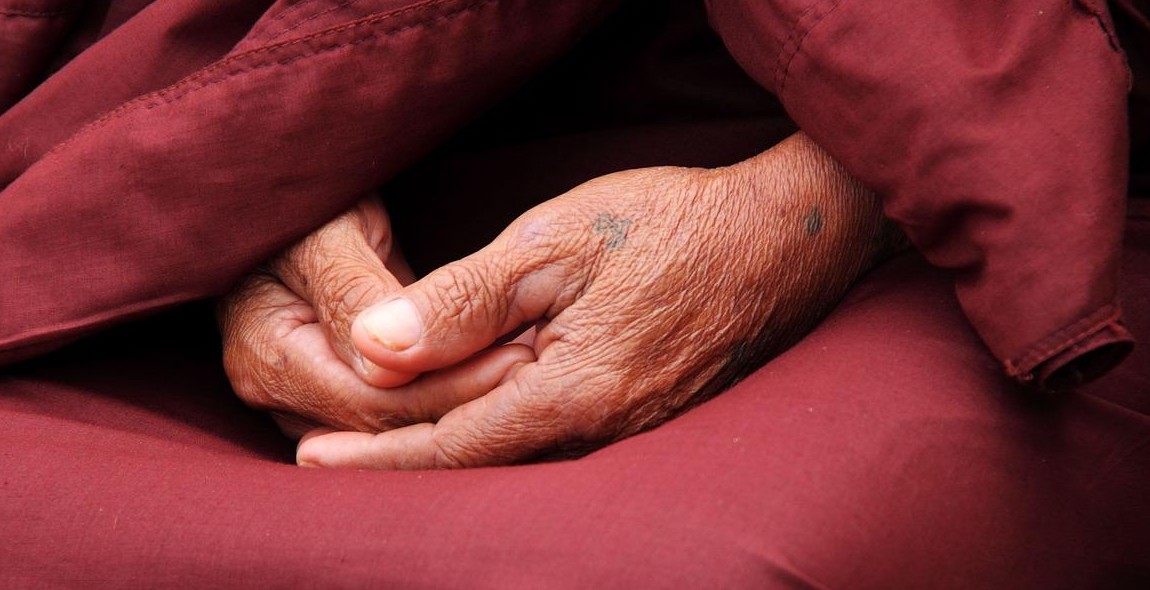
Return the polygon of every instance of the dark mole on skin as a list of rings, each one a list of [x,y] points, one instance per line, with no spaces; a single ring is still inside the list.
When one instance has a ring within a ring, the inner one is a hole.
[[[602,213],[597,216],[592,225],[592,230],[605,236],[605,245],[608,250],[613,250],[622,247],[625,243],[629,229],[632,223],[632,220],[615,217],[609,214]]]
[[[823,221],[819,210],[817,206],[814,206],[804,220],[804,225],[808,236],[815,236],[820,232],[823,226]]]

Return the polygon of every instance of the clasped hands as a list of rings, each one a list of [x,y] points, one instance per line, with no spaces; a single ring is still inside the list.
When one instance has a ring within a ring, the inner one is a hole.
[[[652,427],[726,388],[803,335],[826,314],[858,276],[894,248],[876,200],[801,133],[745,162],[721,169],[654,168],[625,171],[595,179],[526,212],[483,249],[415,281],[393,245],[387,216],[378,200],[367,199],[270,262],[269,271],[252,274],[220,303],[225,368],[238,395],[251,406],[270,411],[287,435],[301,438],[296,457],[300,465],[380,469],[452,468],[516,463],[547,455],[585,452]]]

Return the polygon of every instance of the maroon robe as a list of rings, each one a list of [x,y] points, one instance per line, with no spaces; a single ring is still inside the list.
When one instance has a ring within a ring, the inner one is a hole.
[[[774,101],[738,72],[691,2],[619,2],[475,0],[321,2],[0,0],[0,105],[0,228],[0,359],[30,359],[0,373],[0,580],[7,586],[593,586],[1033,587],[1134,585],[1150,581],[1150,353],[1143,349],[1089,387],[1045,397],[1004,377],[1000,362],[1014,375],[1057,385],[1100,376],[1130,350],[1128,332],[1150,333],[1150,210],[1136,202],[1125,216],[1127,71],[1115,34],[1138,29],[1139,18],[1089,2],[710,2],[711,19],[743,67],[774,93],[793,119],[881,195],[928,261],[907,255],[868,275],[820,329],[732,390],[665,426],[572,462],[450,473],[317,472],[290,467],[290,444],[234,398],[222,374],[209,309],[193,303],[101,334],[50,355],[42,352],[124,320],[219,294],[240,275],[384,182],[404,248],[425,268],[474,248],[524,205],[611,170],[657,164],[718,166],[760,151],[792,130]],[[478,218],[486,227],[466,237],[457,228]],[[502,106],[460,130],[503,98]]]

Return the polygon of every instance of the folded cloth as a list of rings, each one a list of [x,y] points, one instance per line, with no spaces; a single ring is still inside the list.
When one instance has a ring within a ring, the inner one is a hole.
[[[259,3],[246,0],[157,0],[74,58],[0,118],[0,263],[0,362],[26,358],[114,322],[190,300],[221,294],[246,272],[378,187],[570,46],[601,17],[608,2],[580,0],[363,0],[356,2],[280,2],[261,12]],[[0,18],[0,37],[15,21]]]
[[[1130,75],[1105,3],[1100,0],[950,0],[926,2],[915,0],[708,0],[712,21],[744,68],[778,96],[800,127],[884,199],[885,209],[932,263],[953,270],[959,302],[982,338],[1012,376],[1051,389],[1070,387],[1102,375],[1128,355],[1133,341],[1123,322],[1117,282],[1128,169],[1127,103]]]

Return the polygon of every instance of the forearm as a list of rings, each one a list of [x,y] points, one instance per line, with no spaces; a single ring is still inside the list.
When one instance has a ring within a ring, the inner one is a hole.
[[[740,248],[763,249],[765,253],[750,255],[769,267],[756,284],[742,286],[747,306],[766,305],[771,308],[768,317],[749,338],[737,345],[726,368],[707,387],[714,391],[722,390],[769,358],[788,348],[826,317],[851,286],[864,273],[908,246],[902,232],[883,216],[879,199],[855,180],[840,165],[803,133],[797,133],[765,153],[730,167],[711,171],[713,182],[736,183],[728,191],[734,215],[757,215],[769,218],[758,225],[752,242],[728,244],[732,256],[743,255]]]

